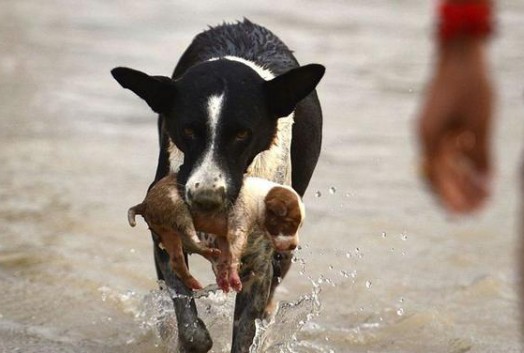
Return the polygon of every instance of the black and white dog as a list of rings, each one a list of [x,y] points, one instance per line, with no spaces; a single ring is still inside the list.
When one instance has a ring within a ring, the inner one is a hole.
[[[226,24],[212,28],[196,36],[181,58],[172,77],[153,76],[128,68],[114,68],[112,74],[122,87],[130,89],[145,101],[159,116],[160,152],[155,182],[162,178],[171,170],[177,172],[181,193],[192,210],[212,215],[222,211],[235,202],[245,174],[262,177],[279,183],[290,184],[301,195],[305,193],[319,156],[321,145],[322,115],[315,88],[325,72],[324,66],[316,64],[300,66],[286,45],[267,29],[245,20],[235,24]],[[241,277],[244,281],[242,291],[236,295],[232,352],[247,352],[255,333],[255,319],[264,317],[276,286],[289,269],[292,255],[288,253],[275,253],[267,240],[256,234],[250,237],[249,245],[242,257]],[[180,295],[173,298],[178,322],[180,348],[182,352],[208,352],[213,344],[203,322],[198,318],[192,294],[171,271],[167,254],[155,244],[155,259],[158,276]]]

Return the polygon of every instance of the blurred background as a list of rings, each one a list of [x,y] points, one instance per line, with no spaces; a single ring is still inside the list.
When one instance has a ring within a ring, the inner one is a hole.
[[[498,35],[490,47],[498,98],[495,144],[497,177],[494,195],[486,211],[466,219],[450,219],[435,205],[419,179],[414,122],[432,62],[433,2],[413,0],[328,0],[235,1],[3,0],[0,4],[0,352],[172,352],[176,338],[165,344],[160,340],[157,325],[172,325],[172,308],[156,282],[150,239],[145,224],[130,229],[125,218],[128,207],[141,201],[155,171],[158,147],[155,115],[131,92],[122,90],[108,73],[114,66],[128,66],[153,74],[170,75],[177,61],[194,36],[208,26],[247,18],[274,31],[294,52],[301,64],[316,62],[327,66],[327,72],[318,89],[325,120],[323,154],[305,199],[308,215],[293,268],[277,294],[282,303],[275,322],[259,332],[256,352],[520,352],[516,263],[519,244],[517,225],[519,210],[519,163],[523,140],[524,34],[524,2],[499,1]],[[199,308],[215,339],[214,352],[228,352],[233,298],[212,292],[199,300]],[[210,284],[213,280],[206,262],[191,258],[195,275]]]

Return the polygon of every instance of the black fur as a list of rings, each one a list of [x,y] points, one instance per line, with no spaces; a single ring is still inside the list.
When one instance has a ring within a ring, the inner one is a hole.
[[[300,195],[304,194],[318,160],[321,144],[322,117],[319,103],[314,89],[325,70],[321,65],[299,66],[291,51],[270,31],[246,20],[235,24],[226,24],[212,28],[196,36],[179,61],[171,79],[160,76],[149,76],[133,69],[119,68],[112,70],[113,76],[124,88],[128,88],[144,99],[159,116],[160,151],[155,182],[167,174],[170,168],[168,148],[170,139],[184,154],[184,161],[178,173],[179,183],[185,184],[206,148],[210,132],[206,125],[205,99],[224,92],[225,100],[219,123],[217,145],[217,163],[227,176],[228,183],[223,204],[234,202],[240,188],[244,173],[255,156],[270,146],[276,131],[277,119],[296,110],[291,149],[292,169],[292,185]],[[262,317],[280,277],[284,277],[291,263],[291,253],[273,254],[271,247],[262,237],[252,236],[247,251],[242,260],[242,277],[249,278],[236,300],[232,352],[247,352],[255,332],[254,319]],[[173,298],[179,324],[180,347],[182,352],[207,352],[211,346],[211,340],[203,323],[198,319],[193,299]],[[158,276],[179,293],[192,295],[171,272],[164,252],[155,245],[155,259]],[[251,61],[275,74],[275,79],[266,82],[247,65],[229,60],[208,60],[226,56],[235,56]],[[248,139],[238,139],[238,131],[248,131]]]

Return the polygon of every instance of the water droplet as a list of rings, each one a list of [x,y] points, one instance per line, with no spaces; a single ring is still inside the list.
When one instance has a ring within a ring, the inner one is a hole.
[[[382,232],[381,236],[383,237],[381,238],[386,238],[387,235],[386,232]]]
[[[107,319],[106,317],[107,321],[112,321],[112,317],[107,317]]]
[[[316,195],[314,196],[318,198],[322,196],[322,193],[319,191],[318,190],[315,194]]]
[[[351,253],[347,252],[346,254],[346,258],[351,258]]]
[[[403,298],[405,297],[401,297],[399,300],[399,302],[403,303],[405,299]]]
[[[404,314],[404,310],[403,308],[399,308],[396,312],[398,316],[402,316]]]
[[[333,270],[335,268],[331,265],[329,265],[329,270]]]
[[[335,194],[337,190],[335,186],[331,186],[329,189],[329,193],[333,195],[334,194]]]
[[[130,253],[134,254],[135,252],[136,254],[136,250],[133,248],[131,248],[130,251]]]
[[[402,233],[401,235],[401,239],[404,241],[406,241],[408,237],[406,233]]]
[[[345,193],[345,197],[349,198],[350,196],[351,198],[351,193],[347,192],[349,193]]]
[[[366,288],[368,288],[368,289],[372,287],[372,282],[368,280],[367,282],[366,280],[365,286],[366,284]]]
[[[358,246],[356,249],[355,247],[355,252],[358,253],[360,252],[360,248]]]

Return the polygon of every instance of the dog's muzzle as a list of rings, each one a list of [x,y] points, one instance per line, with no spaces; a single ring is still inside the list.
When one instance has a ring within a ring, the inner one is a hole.
[[[187,200],[190,207],[196,211],[209,213],[219,211],[225,206],[226,200],[226,195],[225,188],[222,186],[212,188],[191,188],[187,193]]]

